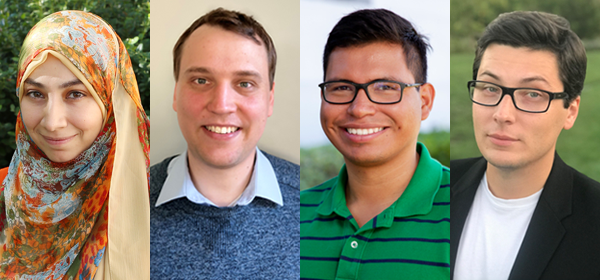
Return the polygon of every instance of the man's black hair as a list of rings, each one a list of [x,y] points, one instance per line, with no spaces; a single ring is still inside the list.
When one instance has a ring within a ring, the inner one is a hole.
[[[430,46],[427,41],[427,38],[417,32],[409,21],[388,10],[382,9],[366,9],[356,11],[344,17],[338,22],[330,33],[325,48],[323,58],[323,62],[324,80],[327,69],[331,53],[337,48],[343,48],[363,45],[378,42],[385,42],[401,45],[404,51],[407,66],[415,78],[415,82],[424,84],[427,80],[427,66],[426,53]]]

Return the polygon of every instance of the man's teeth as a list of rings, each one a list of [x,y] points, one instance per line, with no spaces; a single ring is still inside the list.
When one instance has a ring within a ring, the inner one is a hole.
[[[379,128],[360,129],[350,128],[345,129],[351,134],[358,135],[367,135],[371,134],[376,133],[383,130],[383,126]]]
[[[211,131],[212,132],[222,134],[226,134],[234,132],[238,130],[240,128],[236,127],[230,127],[212,126],[206,126],[207,130]]]

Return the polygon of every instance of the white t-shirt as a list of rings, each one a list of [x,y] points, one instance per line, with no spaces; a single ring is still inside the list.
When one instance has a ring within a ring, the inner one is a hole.
[[[504,280],[508,278],[537,203],[540,197],[542,190],[524,198],[514,199],[502,199],[494,196],[489,189],[485,173],[475,194],[473,203],[465,222],[458,249],[454,273],[454,280],[493,280],[500,279]]]

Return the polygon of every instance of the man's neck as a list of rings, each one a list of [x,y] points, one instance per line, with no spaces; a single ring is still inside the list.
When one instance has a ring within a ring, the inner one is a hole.
[[[206,198],[219,207],[229,206],[239,198],[249,183],[252,175],[256,156],[256,150],[241,162],[233,166],[225,168],[217,168],[209,165],[191,155],[188,150],[188,167],[191,179],[196,189]]]
[[[488,162],[486,173],[488,184],[490,191],[497,197],[505,199],[514,199],[527,197],[541,190],[546,182],[552,168],[554,160],[554,150],[541,158],[522,167],[516,168],[500,168],[493,165]]]
[[[346,196],[347,206],[360,227],[394,203],[403,193],[410,181],[416,169],[420,157],[415,148],[413,148],[393,160],[382,165],[365,167],[346,161],[346,165],[348,176],[348,183],[346,187]]]

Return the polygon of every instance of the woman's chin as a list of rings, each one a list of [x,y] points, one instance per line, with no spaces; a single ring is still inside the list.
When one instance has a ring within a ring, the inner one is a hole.
[[[70,161],[74,159],[80,154],[75,151],[54,151],[46,152],[44,151],[46,155],[52,162],[59,163],[64,163]]]

